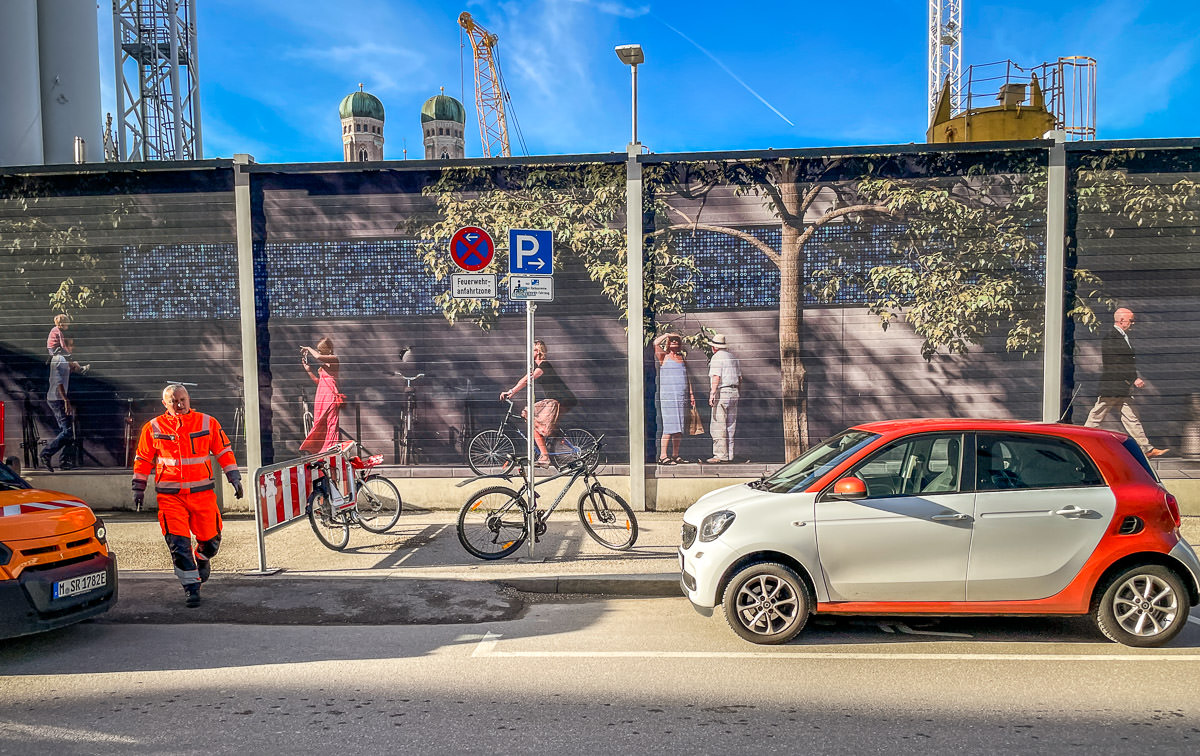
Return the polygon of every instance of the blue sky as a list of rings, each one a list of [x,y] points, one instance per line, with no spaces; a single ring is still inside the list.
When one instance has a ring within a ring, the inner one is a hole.
[[[385,157],[394,159],[422,157],[419,107],[441,87],[468,106],[467,157],[482,155],[475,116],[469,42],[460,57],[459,12],[466,10],[499,38],[499,55],[517,119],[530,155],[622,151],[630,135],[629,70],[613,54],[615,44],[641,43],[648,59],[639,69],[639,136],[651,151],[729,150],[923,142],[926,125],[926,0],[864,0],[834,3],[586,0],[461,1],[361,0],[197,0],[204,157],[226,157],[247,151],[260,162],[336,161],[342,159],[337,104],[360,83],[382,100],[387,111]],[[1098,59],[1098,137],[1104,139],[1200,136],[1200,4],[1175,0],[1150,2],[1014,0],[1005,3],[964,0],[964,66],[1009,58],[1026,67],[1074,54]],[[104,108],[112,111],[111,17],[107,2],[99,4]]]

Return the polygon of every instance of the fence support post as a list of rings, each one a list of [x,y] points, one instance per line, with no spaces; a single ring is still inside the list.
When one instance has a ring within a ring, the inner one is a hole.
[[[1047,133],[1055,142],[1050,148],[1047,173],[1045,267],[1045,302],[1043,348],[1044,356],[1042,422],[1057,422],[1062,415],[1062,376],[1064,312],[1065,221],[1066,205],[1066,163],[1065,132],[1058,130]]]
[[[259,378],[257,362],[256,315],[254,289],[253,239],[252,235],[250,177],[244,168],[255,161],[249,154],[234,154],[234,169],[235,228],[236,232],[241,351],[243,384],[242,383],[246,447],[245,464],[248,476],[262,466],[259,396]],[[257,492],[249,492],[255,504],[255,516],[260,518]],[[259,542],[260,564],[264,569],[264,548],[260,534]],[[253,480],[246,480],[247,489],[254,484]]]
[[[635,141],[627,145],[627,199],[626,206],[627,228],[627,338],[629,467],[630,505],[634,510],[645,511],[647,507],[645,492],[645,405],[643,371],[644,323],[642,165],[637,161],[643,146]]]

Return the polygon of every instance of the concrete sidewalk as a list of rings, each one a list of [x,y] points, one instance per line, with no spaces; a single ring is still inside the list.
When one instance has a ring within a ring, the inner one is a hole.
[[[529,592],[667,596],[680,596],[677,550],[683,513],[638,512],[639,536],[629,551],[613,551],[600,546],[586,534],[573,509],[559,509],[550,519],[546,534],[535,546],[532,560],[524,544],[515,555],[496,561],[483,561],[469,555],[456,539],[456,513],[448,510],[405,509],[392,533],[376,535],[359,528],[352,529],[350,543],[344,552],[331,551],[318,541],[305,517],[265,537],[266,567],[281,571],[258,580],[302,578],[363,578],[377,580],[412,579],[447,581],[491,581]],[[173,569],[154,513],[100,512],[108,526],[110,543],[118,556],[122,580],[171,575]],[[217,576],[243,575],[260,568],[254,520],[246,516],[226,517],[221,550],[213,565]],[[1200,543],[1200,517],[1185,517],[1182,534],[1193,544]]]
[[[680,537],[681,513],[638,513],[639,537],[629,551],[613,551],[600,546],[586,534],[574,510],[560,509],[550,518],[546,534],[535,546],[532,560],[525,545],[512,556],[496,561],[483,561],[469,555],[456,539],[456,511],[405,510],[393,531],[380,536],[355,527],[346,551],[333,552],[318,541],[305,517],[265,537],[266,567],[282,571],[258,580],[273,581],[303,578],[344,578],[491,581],[529,592],[670,596],[680,596],[677,549]],[[108,539],[119,559],[121,580],[169,576],[173,568],[154,513],[100,512],[108,527]],[[260,568],[254,521],[248,517],[227,517],[220,552],[214,562],[214,579],[243,575]]]

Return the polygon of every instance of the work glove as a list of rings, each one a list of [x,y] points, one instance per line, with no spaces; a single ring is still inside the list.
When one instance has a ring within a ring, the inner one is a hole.
[[[227,475],[228,482],[233,486],[235,498],[241,500],[244,495],[244,490],[241,481],[240,471],[235,470],[231,470]]]
[[[132,481],[133,496],[133,500],[135,512],[140,512],[143,507],[145,494],[146,482],[139,480]]]

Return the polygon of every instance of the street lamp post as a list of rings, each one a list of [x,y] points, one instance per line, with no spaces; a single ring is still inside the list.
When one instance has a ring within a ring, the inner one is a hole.
[[[616,46],[615,52],[620,60],[631,67],[632,85],[632,138],[627,147],[627,342],[630,502],[634,509],[646,510],[645,483],[645,409],[643,372],[644,316],[642,185],[641,164],[637,161],[642,149],[637,134],[637,66],[644,62],[644,54],[639,44]]]

